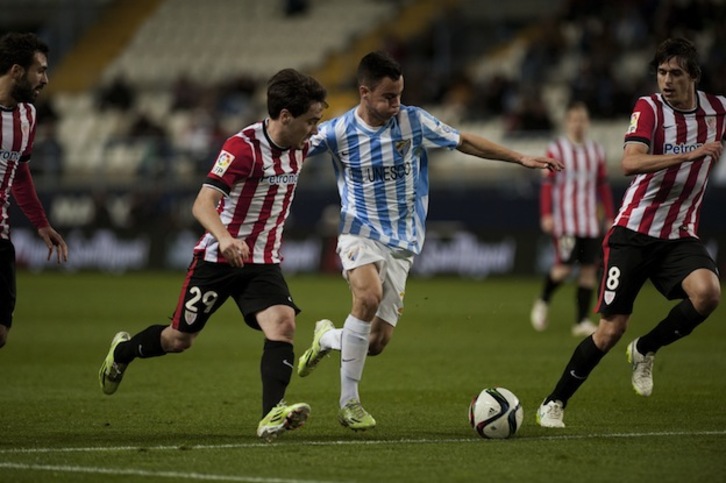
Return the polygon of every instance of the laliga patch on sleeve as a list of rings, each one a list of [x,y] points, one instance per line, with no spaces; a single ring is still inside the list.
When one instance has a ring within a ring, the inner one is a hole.
[[[218,176],[223,176],[228,168],[231,164],[235,158],[235,156],[228,152],[222,149],[212,169],[212,173]]]
[[[634,133],[637,129],[638,122],[640,114],[640,112],[633,112],[631,116],[630,121],[629,127],[626,134],[630,134]]]

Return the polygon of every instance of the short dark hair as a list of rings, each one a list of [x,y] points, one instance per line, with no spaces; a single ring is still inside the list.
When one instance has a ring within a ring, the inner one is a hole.
[[[574,98],[576,99],[572,99],[567,103],[566,107],[565,112],[568,113],[571,111],[579,109],[585,109],[583,110],[589,111],[587,104],[582,100],[580,99]]]
[[[373,90],[381,80],[387,77],[395,81],[401,77],[402,73],[400,65],[387,53],[382,51],[375,51],[364,56],[359,63],[357,71],[357,79],[359,86],[363,85]]]
[[[699,80],[701,76],[701,70],[698,53],[696,47],[690,40],[683,38],[669,38],[662,42],[657,48],[650,65],[656,72],[659,66],[673,58],[678,58],[682,66],[693,79]]]
[[[288,68],[280,71],[270,78],[267,85],[267,106],[269,116],[273,119],[277,119],[283,109],[288,110],[295,118],[307,112],[313,103],[320,102],[327,106],[326,99],[327,91],[317,80],[310,76],[299,72],[294,69]]]
[[[0,75],[6,74],[15,63],[26,69],[28,69],[33,63],[36,52],[41,52],[47,56],[49,51],[48,46],[33,33],[23,33],[11,32],[4,35],[0,38]]]

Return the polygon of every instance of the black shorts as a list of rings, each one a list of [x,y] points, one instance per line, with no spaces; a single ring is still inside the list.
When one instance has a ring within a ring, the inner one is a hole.
[[[16,274],[15,251],[13,244],[10,240],[0,239],[0,324],[9,328],[12,326],[13,315],[16,302]]]
[[[578,262],[581,265],[595,265],[601,244],[599,238],[578,237],[570,235],[564,235],[553,239],[553,243],[555,249],[556,263],[566,265],[573,265]]]
[[[635,299],[646,280],[650,279],[658,291],[670,300],[681,299],[687,297],[681,285],[682,281],[695,270],[704,268],[712,271],[718,276],[717,266],[699,239],[691,238],[672,240],[664,240],[644,235],[622,227],[612,227],[603,241],[603,253],[602,274],[596,311],[604,315],[631,314]]]
[[[210,263],[195,257],[189,267],[176,309],[172,318],[172,326],[177,330],[188,333],[196,333],[202,330],[210,317],[229,297],[233,298],[248,325],[255,329],[260,329],[255,315],[259,312],[274,305],[286,305],[292,307],[297,315],[301,311],[294,303],[281,271],[279,264],[247,264],[239,269],[226,264]]]

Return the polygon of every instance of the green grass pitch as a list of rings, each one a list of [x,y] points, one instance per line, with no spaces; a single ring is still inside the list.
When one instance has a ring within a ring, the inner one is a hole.
[[[672,306],[648,285],[640,295],[628,333],[593,373],[566,409],[565,430],[547,430],[534,424],[535,409],[554,384],[578,341],[569,334],[574,308],[574,291],[569,284],[557,293],[551,309],[551,328],[536,334],[528,323],[530,305],[540,288],[539,278],[495,278],[479,281],[451,278],[411,279],[407,288],[405,314],[385,354],[369,359],[361,386],[363,404],[378,420],[378,428],[359,434],[339,426],[336,417],[339,386],[339,354],[334,353],[308,378],[293,377],[286,399],[310,403],[313,412],[304,429],[286,434],[273,444],[260,443],[254,432],[261,413],[259,367],[262,337],[244,324],[231,301],[218,312],[188,353],[132,363],[118,392],[112,398],[101,394],[96,374],[115,331],[136,332],[150,324],[166,323],[177,297],[182,273],[90,274],[19,274],[18,307],[8,346],[0,350],[0,482],[94,482],[219,481],[270,483],[305,482],[459,482],[484,481],[641,482],[724,481],[726,475],[726,310],[723,304],[692,336],[660,351],[656,359],[654,395],[645,399],[634,394],[624,353],[627,341],[649,330]],[[349,310],[350,298],[346,283],[340,277],[302,276],[287,278],[296,301],[304,309],[298,320],[296,352],[299,356],[310,343],[315,319],[330,318],[339,326]],[[482,441],[467,424],[469,400],[484,387],[502,385],[520,397],[526,418],[518,434],[507,441]]]

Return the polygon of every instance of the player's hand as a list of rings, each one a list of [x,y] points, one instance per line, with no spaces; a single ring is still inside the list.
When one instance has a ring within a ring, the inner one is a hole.
[[[540,222],[541,228],[544,233],[550,235],[553,233],[554,227],[554,221],[552,215],[542,215]]]
[[[57,263],[67,262],[68,258],[68,247],[61,235],[50,226],[46,226],[38,229],[38,235],[41,237],[48,248],[48,253],[47,260],[50,260],[54,250],[56,250],[57,258]]]
[[[235,267],[243,267],[246,260],[249,260],[250,254],[249,248],[244,241],[231,237],[219,241],[220,251],[229,264]]]
[[[551,171],[562,171],[564,168],[564,164],[559,160],[547,157],[539,156],[536,157],[532,156],[523,156],[520,162],[523,166],[535,169],[547,169]]]
[[[711,156],[714,161],[718,161],[723,153],[723,144],[719,141],[714,141],[703,145],[697,149],[689,153],[688,160],[693,161],[705,156]]]

